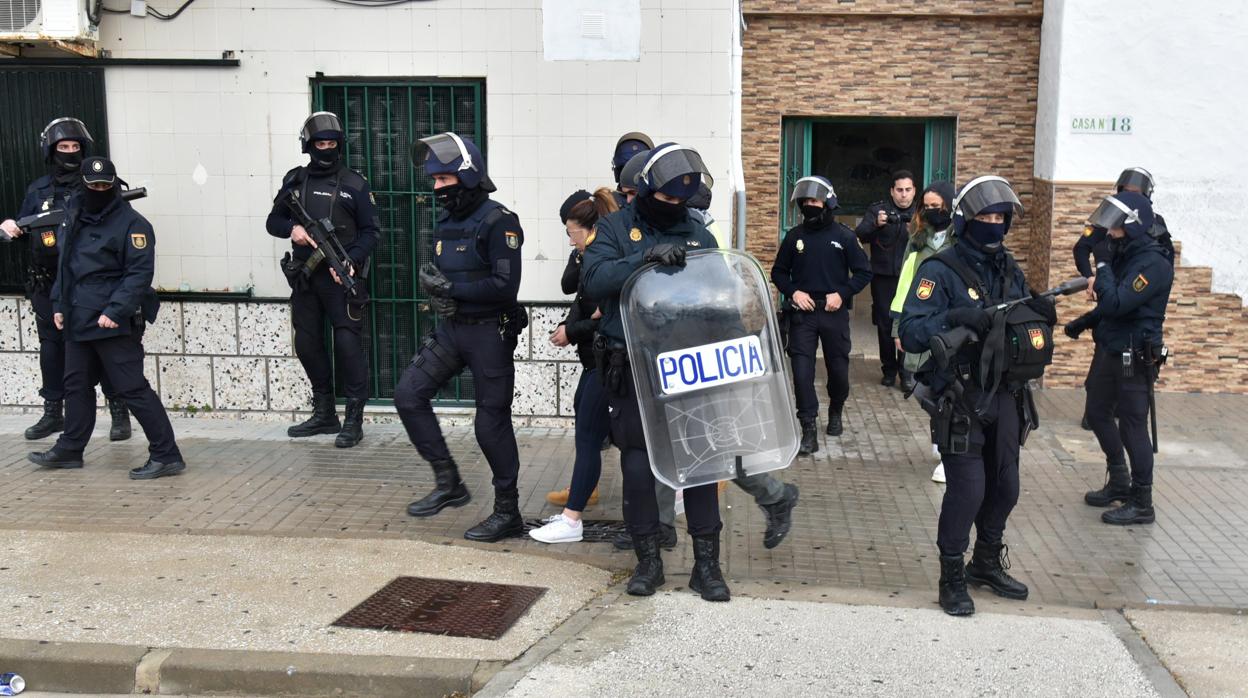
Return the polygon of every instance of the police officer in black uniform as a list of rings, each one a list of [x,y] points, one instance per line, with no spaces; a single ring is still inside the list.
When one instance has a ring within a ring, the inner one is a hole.
[[[44,413],[37,423],[26,430],[24,438],[31,440],[42,439],[63,429],[64,371],[64,340],[62,332],[56,328],[49,294],[55,279],[59,252],[56,227],[30,230],[31,260],[26,291],[35,314],[40,347],[39,351],[42,380],[40,395],[44,402]],[[72,199],[81,189],[81,162],[90,155],[93,140],[84,124],[76,118],[64,117],[51,121],[40,134],[40,145],[50,173],[29,184],[17,217],[21,218],[45,211],[70,208]],[[111,441],[127,440],[131,435],[131,426],[125,405],[116,395],[106,377],[102,376],[104,392],[112,421],[109,437]],[[7,235],[6,240],[19,237],[24,231],[12,220],[5,220],[0,226]]]
[[[434,263],[420,268],[420,283],[441,320],[404,372],[395,392],[395,405],[413,445],[433,468],[436,483],[433,492],[408,506],[410,516],[433,516],[448,506],[461,507],[470,500],[433,411],[432,398],[466,366],[474,377],[476,409],[474,424],[477,441],[493,473],[494,501],[493,514],[465,532],[465,539],[490,542],[523,533],[518,490],[519,455],[511,417],[515,375],[513,354],[520,331],[527,325],[527,315],[516,299],[521,278],[523,231],[516,215],[488,196],[497,189],[488,176],[486,162],[477,146],[470,140],[449,132],[422,139],[413,150],[413,160],[434,178],[434,197],[440,210],[435,229]]]
[[[652,595],[665,581],[659,549],[660,522],[654,476],[651,470],[632,373],[628,365],[626,344],[619,307],[620,293],[626,280],[642,265],[652,262],[668,267],[684,267],[686,250],[716,248],[715,238],[684,203],[698,192],[699,182],[711,178],[696,150],[673,143],[655,146],[638,176],[638,197],[622,209],[600,220],[585,251],[584,282],[587,294],[598,301],[603,312],[596,349],[609,397],[613,441],[620,451],[624,498],[623,509],[638,563],[626,589],[630,595]],[[728,601],[731,595],[719,565],[720,521],[717,485],[711,484],[685,489],[684,498],[689,533],[693,539],[695,563],[688,586],[709,601]]]
[[[288,436],[295,438],[336,433],[335,447],[349,448],[361,442],[363,413],[368,397],[368,366],[362,338],[367,299],[365,290],[369,260],[380,236],[380,225],[373,197],[364,177],[344,164],[345,135],[340,119],[331,112],[315,112],[304,122],[300,135],[302,151],[310,156],[309,164],[287,171],[266,223],[268,234],[292,240],[292,250],[283,261],[283,269],[292,285],[292,320],[295,330],[295,351],[311,383],[313,394],[313,415],[307,420],[288,429]],[[328,218],[334,226],[334,234],[346,251],[352,275],[360,281],[358,294],[349,300],[340,280],[318,252],[307,230],[293,219],[285,197],[292,190],[298,193],[300,201],[313,220]],[[346,398],[345,420],[340,424],[336,411],[332,368],[323,333],[326,317],[332,325],[334,351]]]
[[[640,132],[629,132],[620,137],[617,141],[612,159],[612,170],[617,189],[614,194],[617,206],[622,207],[630,201],[630,196],[636,196],[637,186],[633,179],[639,170],[640,166],[628,173],[624,172],[625,165],[633,158],[644,152],[648,153],[653,147],[653,140],[645,134]]]
[[[1092,264],[1092,258],[1104,260],[1109,259],[1108,238],[1105,229],[1089,222],[1072,250],[1076,268],[1082,276],[1091,280],[1095,273]],[[1123,170],[1116,182],[1116,192],[1120,193],[1126,191],[1140,193],[1151,201],[1155,185],[1153,177],[1149,171],[1141,167],[1132,167]],[[1173,267],[1175,252],[1172,239],[1164,219],[1160,214],[1154,212],[1154,223],[1149,233],[1158,243],[1161,250]],[[1085,413],[1081,426],[1090,431],[1091,426]],[[1089,288],[1089,295],[1094,298],[1094,283]],[[1119,476],[1125,479],[1125,463]],[[1095,506],[1106,506],[1107,502]]]
[[[919,375],[925,407],[933,416],[932,428],[946,469],[947,486],[939,518],[937,541],[941,565],[939,596],[941,608],[951,615],[971,615],[975,606],[967,591],[967,578],[1007,598],[1026,599],[1029,589],[1006,572],[1007,560],[1003,539],[1006,522],[1019,497],[1019,453],[1026,431],[1038,424],[1026,380],[1036,376],[1051,358],[1051,329],[1057,318],[1053,301],[1033,296],[1008,315],[986,310],[1001,302],[1031,297],[1023,273],[1002,243],[1014,216],[1023,208],[1005,179],[989,175],[968,182],[954,203],[954,226],[959,243],[924,260],[906,299],[898,328],[904,350],[918,354],[932,346],[933,338],[959,328],[969,328],[976,336],[960,348],[944,369],[931,362]],[[1029,365],[1008,370],[1004,347],[1020,337]],[[972,523],[978,533],[970,565],[963,566]],[[985,372],[981,361],[988,352],[990,370]],[[1020,334],[1001,334],[1013,326]]]
[[[834,220],[837,198],[830,181],[818,175],[797,180],[790,201],[800,206],[804,221],[789,231],[782,242],[771,272],[772,281],[786,298],[785,321],[789,327],[789,345],[797,405],[797,416],[802,429],[800,455],[811,455],[819,450],[816,428],[818,400],[814,384],[816,351],[821,341],[828,378],[827,391],[830,399],[827,435],[838,436],[843,432],[842,410],[849,393],[850,310],[854,296],[865,288],[873,277],[867,257],[851,230]]]
[[[904,263],[909,235],[909,223],[915,212],[915,181],[911,172],[904,170],[894,172],[889,200],[877,202],[870,206],[854,231],[861,242],[870,246],[872,303],[872,322],[876,326],[878,347],[882,373],[881,385],[893,386],[900,372],[902,388],[908,390],[913,387],[913,379],[903,368],[903,353],[897,349],[892,337],[892,322],[890,310]]]
[[[149,441],[150,460],[129,472],[130,479],[151,479],[183,472],[186,466],[177,445],[167,413],[143,374],[144,353],[141,339],[145,322],[154,322],[159,304],[151,284],[154,275],[155,239],[151,224],[119,196],[119,181],[112,161],[94,156],[82,162],[83,191],[77,208],[62,224],[58,231],[62,252],[51,296],[54,323],[65,332],[66,425],[55,445],[49,451],[30,453],[28,459],[41,466],[55,468],[79,468],[95,422],[95,384],[105,375],[134,414]]]
[[[1173,280],[1172,261],[1157,238],[1150,233],[1156,224],[1149,199],[1142,193],[1122,191],[1105,199],[1089,221],[1107,231],[1110,257],[1097,263],[1094,288],[1098,302],[1093,310],[1066,325],[1065,333],[1073,339],[1090,327],[1097,347],[1088,377],[1085,412],[1105,456],[1109,475],[1104,488],[1085,494],[1087,504],[1102,507],[1121,500],[1123,506],[1102,513],[1104,523],[1119,525],[1155,522],[1152,494],[1154,456],[1146,422],[1152,405],[1153,386],[1165,354],[1163,350],[1163,322]],[[1129,475],[1124,456],[1131,458]]]

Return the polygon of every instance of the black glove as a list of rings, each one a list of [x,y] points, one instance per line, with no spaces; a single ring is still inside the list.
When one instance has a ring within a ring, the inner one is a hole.
[[[1057,324],[1057,314],[1055,302],[1052,298],[1048,297],[1034,296],[1023,303],[1023,304],[1041,316],[1048,325],[1053,326]]]
[[[980,337],[985,337],[992,324],[992,317],[990,313],[982,308],[970,307],[953,308],[947,312],[947,322],[951,327],[960,326],[966,327],[972,330]]]
[[[663,266],[671,266],[684,267],[686,263],[686,251],[684,247],[669,243],[660,243],[649,248],[645,253],[642,261],[649,262],[655,262]]]
[[[437,316],[444,318],[452,317],[457,311],[457,302],[448,296],[431,296],[430,301],[430,307]]]
[[[1078,339],[1081,333],[1090,327],[1090,318],[1089,314],[1085,314],[1067,323],[1064,328],[1064,333],[1071,339]]]
[[[452,282],[432,263],[427,262],[419,269],[419,282],[422,289],[430,296],[449,296],[452,285]]]

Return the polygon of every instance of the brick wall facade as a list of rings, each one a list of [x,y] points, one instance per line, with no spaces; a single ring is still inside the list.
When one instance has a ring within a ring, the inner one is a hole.
[[[747,0],[743,3],[746,14],[882,14],[915,15],[1015,16],[1022,15],[1039,16],[1043,9],[1043,0]]]

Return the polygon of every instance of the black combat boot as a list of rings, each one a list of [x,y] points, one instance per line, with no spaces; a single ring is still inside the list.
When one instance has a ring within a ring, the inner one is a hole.
[[[1126,503],[1130,492],[1131,479],[1128,467],[1125,463],[1109,463],[1107,467],[1107,477],[1105,485],[1099,490],[1095,490],[1085,493],[1085,501],[1088,505],[1098,507],[1108,507],[1116,501]]]
[[[74,469],[83,467],[82,453],[72,454],[59,450],[54,446],[46,452],[32,452],[28,454],[28,460],[37,465],[44,467],[64,469]]]
[[[678,540],[675,527],[664,524],[660,524],[659,543],[660,547],[667,550],[671,550],[676,547]],[[634,538],[626,531],[617,534],[613,542],[614,547],[619,550],[630,550],[634,549]]]
[[[1155,513],[1152,502],[1152,485],[1133,485],[1132,483],[1127,501],[1121,507],[1104,512],[1101,517],[1102,522],[1113,525],[1124,525],[1154,523],[1155,519]]]
[[[435,489],[423,498],[410,504],[407,509],[408,514],[417,517],[426,517],[435,515],[448,506],[455,507],[463,506],[471,500],[471,496],[461,480],[455,462],[448,460],[431,462],[435,477]]]
[[[1027,586],[1012,577],[1005,570],[1009,569],[1008,548],[1002,543],[992,544],[976,540],[971,562],[965,567],[966,576],[971,583],[990,587],[995,594],[1006,598],[1020,600],[1027,599],[1029,591]]]
[[[483,521],[466,531],[464,535],[465,539],[483,542],[496,542],[505,538],[521,535],[525,530],[518,503],[518,493],[514,490],[508,492],[495,490],[494,512]]]
[[[1092,431],[1092,428],[1087,416],[1085,413],[1081,420],[1081,428],[1086,431]]]
[[[913,373],[903,370],[901,373],[900,388],[904,393],[909,394],[913,392],[916,387],[916,380]]]
[[[345,414],[341,430],[335,440],[335,446],[339,448],[350,448],[358,444],[362,439],[362,424],[364,408],[366,403],[366,399],[348,399],[345,409]]]
[[[941,574],[939,581],[939,602],[941,607],[947,614],[957,616],[968,616],[974,614],[974,604],[967,590],[964,562],[962,555],[948,556],[940,555]]]
[[[130,439],[132,435],[132,431],[129,413],[125,403],[119,399],[112,399],[107,401],[111,419],[111,423],[109,437],[109,441],[124,441]]]
[[[654,594],[658,587],[662,586],[665,582],[662,562],[659,550],[659,535],[654,535],[632,537],[634,551],[638,562],[626,588],[627,594],[635,596],[649,596]]]
[[[288,437],[299,438],[323,434],[335,434],[339,432],[341,427],[336,411],[333,393],[314,393],[313,398],[313,414],[308,420],[287,429]]]
[[[129,470],[129,478],[135,480],[144,480],[179,474],[186,470],[186,464],[181,460],[174,460],[167,463],[163,463],[150,459],[142,466]]]
[[[799,449],[799,455],[811,455],[815,453],[819,450],[819,445],[817,436],[816,421],[812,418],[800,420],[801,432],[801,439]]]
[[[840,436],[843,432],[842,417],[840,411],[833,411],[830,407],[829,411],[828,422],[825,433],[830,436]]]
[[[798,503],[799,493],[798,487],[793,484],[785,484],[784,491],[784,496],[779,502],[769,505],[760,505],[767,519],[764,541],[765,548],[772,549],[778,546],[784,539],[791,528],[792,520],[792,512]]]
[[[36,440],[44,438],[54,433],[60,432],[64,430],[63,401],[59,400],[45,400],[44,405],[44,412],[40,419],[33,425],[25,430],[24,435],[26,440]]]
[[[695,561],[689,582],[690,589],[699,593],[704,601],[730,601],[730,591],[723,577],[719,562],[720,542],[718,533],[706,536],[693,536],[693,545]]]

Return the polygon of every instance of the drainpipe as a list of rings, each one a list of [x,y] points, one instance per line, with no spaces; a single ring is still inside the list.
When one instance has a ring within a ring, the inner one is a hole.
[[[735,15],[733,23],[732,36],[731,83],[732,87],[730,172],[734,203],[734,222],[735,232],[733,241],[736,248],[743,251],[746,249],[746,192],[743,167],[742,142],[742,35],[745,28],[742,0],[735,0],[734,5]]]

